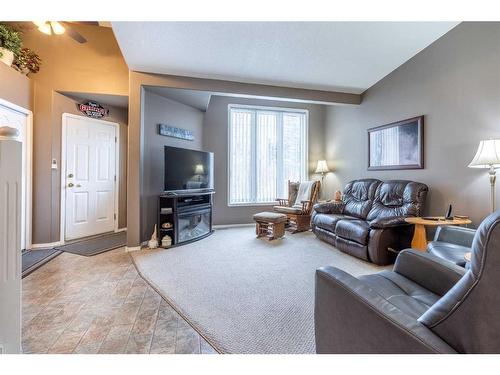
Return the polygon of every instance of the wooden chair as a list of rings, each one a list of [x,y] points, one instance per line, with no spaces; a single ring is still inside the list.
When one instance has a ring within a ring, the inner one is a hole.
[[[286,214],[290,230],[294,233],[310,230],[310,222],[312,209],[318,198],[320,187],[320,182],[318,181],[294,182],[288,181],[288,199],[280,198],[276,199],[279,205],[273,207],[274,211],[281,213]],[[307,199],[304,199],[298,195],[308,191],[309,193]]]

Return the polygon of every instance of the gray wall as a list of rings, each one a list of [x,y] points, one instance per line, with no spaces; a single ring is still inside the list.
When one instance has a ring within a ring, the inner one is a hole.
[[[466,168],[474,156],[479,140],[500,137],[500,23],[462,23],[367,91],[360,106],[334,106],[327,109],[326,142],[326,157],[337,170],[327,177],[329,193],[342,188],[351,179],[366,177],[385,179],[408,179],[424,182],[430,186],[426,214],[443,215],[448,204],[453,204],[456,214],[469,215],[476,226],[490,211],[489,184],[486,170]],[[367,138],[366,129],[419,115],[425,115],[425,169],[402,171],[367,171]]]
[[[215,188],[213,221],[215,225],[219,224],[236,224],[252,222],[252,214],[272,208],[264,206],[229,207],[227,199],[228,195],[228,168],[227,164],[228,156],[228,104],[235,104],[258,105],[278,107],[309,109],[309,171],[313,173],[318,159],[322,159],[324,154],[324,141],[325,107],[321,105],[276,101],[219,96],[212,96],[206,113],[203,128],[203,149],[215,153]]]
[[[200,150],[202,146],[202,138],[203,112],[197,109],[152,93],[146,90],[144,94],[144,123],[143,136],[144,143],[143,182],[141,198],[141,241],[148,240],[157,221],[157,215],[158,195],[164,191],[164,145]],[[193,131],[195,141],[190,141],[158,135],[158,123],[167,123],[171,125]]]

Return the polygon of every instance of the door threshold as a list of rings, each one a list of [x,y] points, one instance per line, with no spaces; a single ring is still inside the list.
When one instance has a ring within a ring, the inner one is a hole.
[[[90,236],[83,237],[75,239],[69,240],[65,240],[64,245],[72,244],[80,242],[98,238],[109,235],[120,233],[121,232],[110,231],[108,232],[106,232]]]

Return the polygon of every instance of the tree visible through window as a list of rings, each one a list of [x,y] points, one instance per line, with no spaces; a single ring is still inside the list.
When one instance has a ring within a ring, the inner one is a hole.
[[[273,203],[277,197],[283,198],[287,196],[287,180],[302,181],[307,179],[307,138],[308,118],[307,111],[230,105],[229,110],[229,205],[248,204],[258,204]]]

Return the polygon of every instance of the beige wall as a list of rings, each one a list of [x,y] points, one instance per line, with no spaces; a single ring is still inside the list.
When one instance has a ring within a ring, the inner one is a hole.
[[[215,164],[215,187],[213,221],[215,225],[222,224],[239,224],[252,222],[252,217],[255,213],[271,209],[273,206],[252,206],[228,207],[228,104],[236,104],[305,109],[309,111],[308,156],[309,165],[308,170],[312,178],[318,177],[313,175],[318,159],[324,158],[324,138],[325,106],[321,105],[254,99],[220,96],[212,96],[206,113],[203,128],[203,148],[207,151],[214,152]]]
[[[146,91],[144,99],[144,139],[143,178],[143,187],[141,195],[141,241],[148,240],[151,236],[154,226],[157,222],[158,208],[158,195],[164,191],[164,146],[169,146],[200,150],[202,146],[202,130],[204,113],[197,109]],[[193,131],[194,141],[163,136],[158,133],[158,126],[161,122]]]
[[[56,171],[51,169],[50,160],[55,157],[60,164],[61,136],[61,106],[67,108],[68,103],[57,91],[122,95],[128,95],[128,69],[124,61],[111,29],[92,26],[75,26],[89,41],[84,44],[78,44],[66,35],[58,36],[47,36],[35,30],[26,33],[23,37],[24,45],[36,51],[42,59],[42,66],[40,72],[30,76],[34,86],[33,106],[34,118],[33,218],[33,243],[51,243],[59,240],[60,168]],[[120,201],[125,199],[122,194]]]
[[[0,98],[27,109],[32,110],[32,84],[29,78],[0,62]]]
[[[355,107],[331,106],[327,112],[326,150],[328,159],[336,169],[328,178],[330,192],[343,187],[351,179],[366,177],[385,179],[409,179],[426,183],[430,189],[427,201],[426,214],[444,215],[448,204],[453,204],[456,214],[469,215],[476,226],[490,212],[489,183],[486,170],[467,168],[481,139],[500,138],[500,23],[462,23],[364,93],[362,105]],[[400,171],[367,171],[367,128],[419,115],[425,115],[425,169]]]

